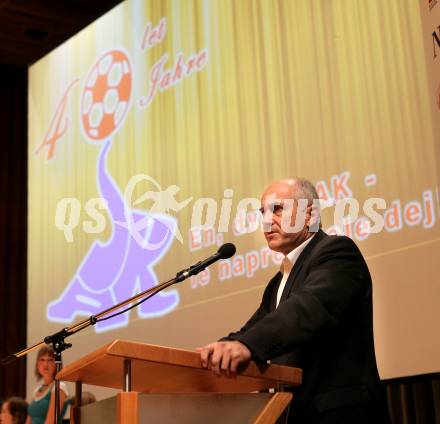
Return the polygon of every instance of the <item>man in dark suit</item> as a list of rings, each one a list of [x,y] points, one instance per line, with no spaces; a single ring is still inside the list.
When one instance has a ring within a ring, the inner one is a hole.
[[[260,306],[240,331],[232,333],[219,341],[198,349],[201,355],[202,365],[213,370],[216,374],[232,376],[237,372],[238,365],[253,360],[260,362],[269,360],[273,363],[303,368],[303,385],[294,389],[294,399],[288,421],[297,424],[368,424],[389,423],[385,394],[380,382],[375,359],[373,334],[371,278],[366,264],[358,248],[350,238],[339,236],[327,236],[314,221],[313,204],[318,197],[313,185],[305,180],[297,178],[274,182],[268,187],[262,196],[261,209],[266,240],[270,248],[285,255],[280,272],[275,275],[267,286]]]

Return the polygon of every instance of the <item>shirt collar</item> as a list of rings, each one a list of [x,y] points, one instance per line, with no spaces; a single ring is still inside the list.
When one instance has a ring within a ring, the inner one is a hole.
[[[283,260],[280,268],[280,272],[283,274],[287,273],[289,275],[294,266],[297,260],[302,252],[311,240],[315,237],[316,233],[302,243],[286,255]]]

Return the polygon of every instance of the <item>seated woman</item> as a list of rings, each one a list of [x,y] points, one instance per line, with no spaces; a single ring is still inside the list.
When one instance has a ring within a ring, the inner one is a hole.
[[[38,351],[35,368],[35,375],[40,383],[33,392],[32,399],[29,405],[28,412],[29,415],[26,424],[54,424],[55,396],[55,376],[56,372],[55,355],[51,346],[44,346]],[[68,404],[68,393],[66,385],[60,381],[60,404],[61,418],[65,414]]]
[[[10,397],[1,405],[0,424],[25,424],[27,416],[28,406],[27,402],[23,399],[19,397]]]

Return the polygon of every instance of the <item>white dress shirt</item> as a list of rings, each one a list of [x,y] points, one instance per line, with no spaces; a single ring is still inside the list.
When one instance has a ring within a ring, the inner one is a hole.
[[[280,267],[280,271],[283,275],[281,282],[278,289],[276,303],[276,307],[278,307],[279,303],[287,281],[288,277],[301,253],[312,239],[315,235],[306,240],[302,243],[285,256]]]

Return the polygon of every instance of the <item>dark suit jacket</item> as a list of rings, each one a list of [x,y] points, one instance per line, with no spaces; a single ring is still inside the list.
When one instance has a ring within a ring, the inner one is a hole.
[[[240,331],[231,334],[224,339],[240,341],[250,349],[254,360],[299,367],[303,369],[303,384],[294,390],[294,397],[288,422],[301,423],[344,423],[348,424],[371,423],[377,424],[389,422],[384,390],[379,380],[374,351],[372,312],[372,291],[371,278],[366,264],[358,248],[350,238],[338,236],[329,236],[320,230],[302,252],[288,278],[279,306],[275,309],[277,292],[282,276],[279,272],[269,283],[264,293],[260,307]]]

